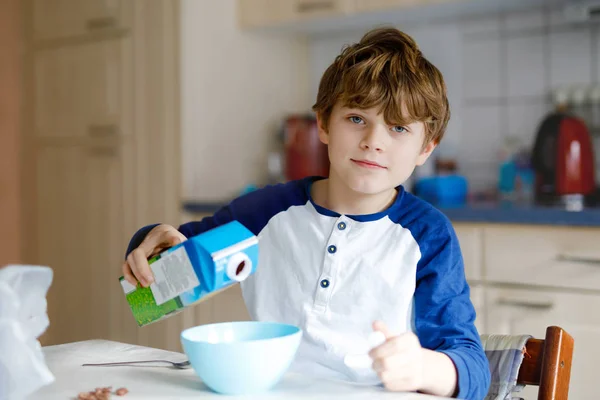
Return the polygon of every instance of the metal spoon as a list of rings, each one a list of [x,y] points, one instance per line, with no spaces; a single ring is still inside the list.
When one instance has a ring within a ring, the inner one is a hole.
[[[189,361],[178,362],[174,362],[166,360],[148,360],[144,361],[136,361],[114,362],[106,363],[88,364],[84,364],[81,366],[125,366],[141,364],[152,363],[165,363],[170,364],[173,368],[178,369],[187,369],[191,365]]]

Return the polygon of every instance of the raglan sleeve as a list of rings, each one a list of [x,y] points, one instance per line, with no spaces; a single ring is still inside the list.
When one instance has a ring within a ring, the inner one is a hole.
[[[457,397],[463,399],[482,400],[487,393],[490,383],[490,374],[489,365],[480,340],[479,334],[474,324],[476,313],[470,298],[470,289],[465,276],[463,259],[457,237],[449,221],[445,220],[434,228],[428,230],[423,236],[421,248],[421,259],[418,264],[415,294],[415,330],[423,347],[443,353],[450,357],[456,368],[458,377],[457,386]]]
[[[178,227],[178,231],[188,238],[192,237],[232,221],[236,220],[242,224],[254,234],[257,236],[270,217],[270,200],[276,195],[275,188],[267,188],[258,190],[235,199],[228,204],[223,206],[213,214],[205,217],[198,221],[193,221],[182,224]],[[143,227],[136,232],[131,239],[127,247],[126,256],[132,251],[139,246],[150,231],[159,224],[152,224]]]

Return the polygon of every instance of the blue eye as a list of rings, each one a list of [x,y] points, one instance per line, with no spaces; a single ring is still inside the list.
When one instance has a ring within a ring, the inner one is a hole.
[[[400,133],[406,132],[406,128],[405,128],[401,126],[395,126],[391,129],[395,132]]]
[[[360,117],[356,116],[353,116],[349,117],[349,119],[350,121],[356,124],[359,124],[363,122],[363,119]]]

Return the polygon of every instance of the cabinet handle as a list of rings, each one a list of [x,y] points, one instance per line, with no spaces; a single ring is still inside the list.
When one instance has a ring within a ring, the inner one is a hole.
[[[88,130],[89,135],[94,136],[113,136],[117,135],[119,130],[118,125],[114,124],[102,124],[98,125],[89,125]]]
[[[111,28],[115,27],[117,24],[116,18],[112,17],[99,17],[97,18],[92,18],[87,21],[86,26],[88,30],[97,30]]]
[[[519,299],[510,299],[502,298],[497,301],[498,305],[508,306],[531,309],[536,310],[548,310],[554,307],[553,302],[549,301],[546,302],[542,301],[537,302],[535,301],[531,301]]]
[[[331,10],[335,8],[335,2],[332,0],[323,0],[321,1],[302,1],[297,4],[297,12],[302,13],[309,13],[318,11]]]
[[[600,259],[591,257],[571,255],[565,254],[559,254],[556,258],[557,261],[564,262],[573,262],[577,263],[590,264],[600,266]]]
[[[117,157],[118,153],[116,148],[111,147],[95,147],[97,148],[92,148],[88,150],[88,151],[91,156],[112,158]]]

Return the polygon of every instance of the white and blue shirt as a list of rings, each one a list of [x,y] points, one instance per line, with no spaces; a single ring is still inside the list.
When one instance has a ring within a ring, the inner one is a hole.
[[[210,217],[181,225],[178,230],[188,238],[236,219],[259,237],[260,250],[257,271],[242,283],[242,291],[250,316],[256,320],[275,321],[299,326],[304,333],[293,368],[302,372],[363,383],[379,383],[374,370],[354,370],[344,364],[344,355],[358,353],[368,348],[367,338],[372,331],[372,321],[381,320],[395,333],[411,331],[417,335],[423,347],[445,353],[451,358],[458,371],[459,398],[482,399],[487,392],[490,380],[488,363],[474,325],[475,311],[470,300],[459,243],[449,220],[432,206],[398,187],[398,197],[386,211],[367,215],[342,215],[315,204],[310,197],[310,185],[319,178],[310,178],[266,187],[236,199]],[[128,252],[137,247],[152,226],[140,230],[132,239]]]

